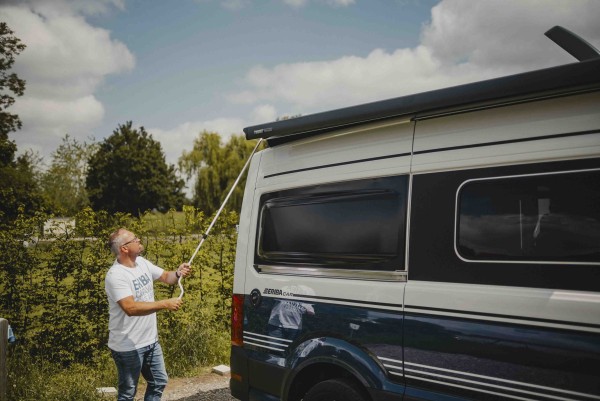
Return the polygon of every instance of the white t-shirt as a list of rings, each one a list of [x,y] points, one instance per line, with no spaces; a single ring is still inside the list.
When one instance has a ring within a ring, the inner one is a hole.
[[[108,347],[113,350],[119,352],[129,351],[150,345],[158,340],[156,312],[145,316],[128,316],[119,305],[117,301],[132,295],[135,302],[150,302],[154,301],[153,281],[158,279],[162,274],[164,270],[138,255],[134,268],[127,267],[115,261],[107,273],[105,280],[105,290],[107,294],[109,306],[109,336]]]
[[[276,300],[276,302],[272,309],[268,323],[268,324],[280,327],[292,329],[302,329],[302,316],[305,314],[315,314],[314,309],[311,304],[294,301],[282,300]]]

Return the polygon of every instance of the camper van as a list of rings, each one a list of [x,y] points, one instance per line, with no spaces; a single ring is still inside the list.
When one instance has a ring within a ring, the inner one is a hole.
[[[247,139],[264,139],[269,146],[254,155],[249,168],[239,226],[232,301],[231,394],[239,400],[330,401],[454,400],[600,400],[600,55],[591,47],[566,46],[579,62],[245,128]]]

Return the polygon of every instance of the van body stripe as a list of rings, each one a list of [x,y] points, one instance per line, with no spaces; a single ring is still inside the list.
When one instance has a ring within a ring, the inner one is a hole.
[[[451,151],[474,148],[510,144],[542,140],[554,139],[578,136],[594,134],[600,134],[599,130],[584,131],[558,134],[523,138],[501,141],[488,142],[476,144],[463,145],[451,147],[427,149],[423,150],[415,151],[411,154],[417,155],[431,153]],[[314,170],[353,164],[396,158],[411,156],[410,152],[405,153],[377,157],[354,160],[343,162],[321,165],[299,169],[284,171],[277,173],[265,175],[264,178],[268,178],[290,174]]]
[[[289,174],[326,168],[335,167],[346,165],[366,162],[370,162],[380,160],[410,156],[412,154],[409,152],[406,153],[396,154],[378,157],[369,158],[349,161],[316,166],[312,167],[305,168],[285,171],[278,173],[266,175],[265,174],[264,178],[269,178]]]
[[[600,329],[600,325],[596,324],[547,319],[523,317],[524,316],[508,315],[490,313],[476,312],[464,310],[457,310],[440,308],[426,307],[411,305],[405,305],[405,310],[410,313],[427,313],[428,311],[435,312],[442,312],[460,315],[462,317],[466,317],[476,319],[479,317],[485,317],[506,319],[522,321],[525,324],[546,323],[572,327],[572,329],[578,329],[587,328]]]

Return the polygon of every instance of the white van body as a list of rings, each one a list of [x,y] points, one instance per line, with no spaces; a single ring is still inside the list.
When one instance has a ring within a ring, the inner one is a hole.
[[[241,400],[451,400],[466,399],[505,400],[600,400],[600,59],[593,60],[247,128],[248,139],[265,138],[271,146],[255,155],[250,165],[241,213],[235,270],[231,393]]]

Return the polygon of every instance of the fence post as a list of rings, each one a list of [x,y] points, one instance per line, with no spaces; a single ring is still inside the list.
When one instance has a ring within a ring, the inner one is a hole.
[[[7,401],[7,365],[6,361],[7,357],[8,335],[8,322],[5,318],[0,318],[0,401]]]

